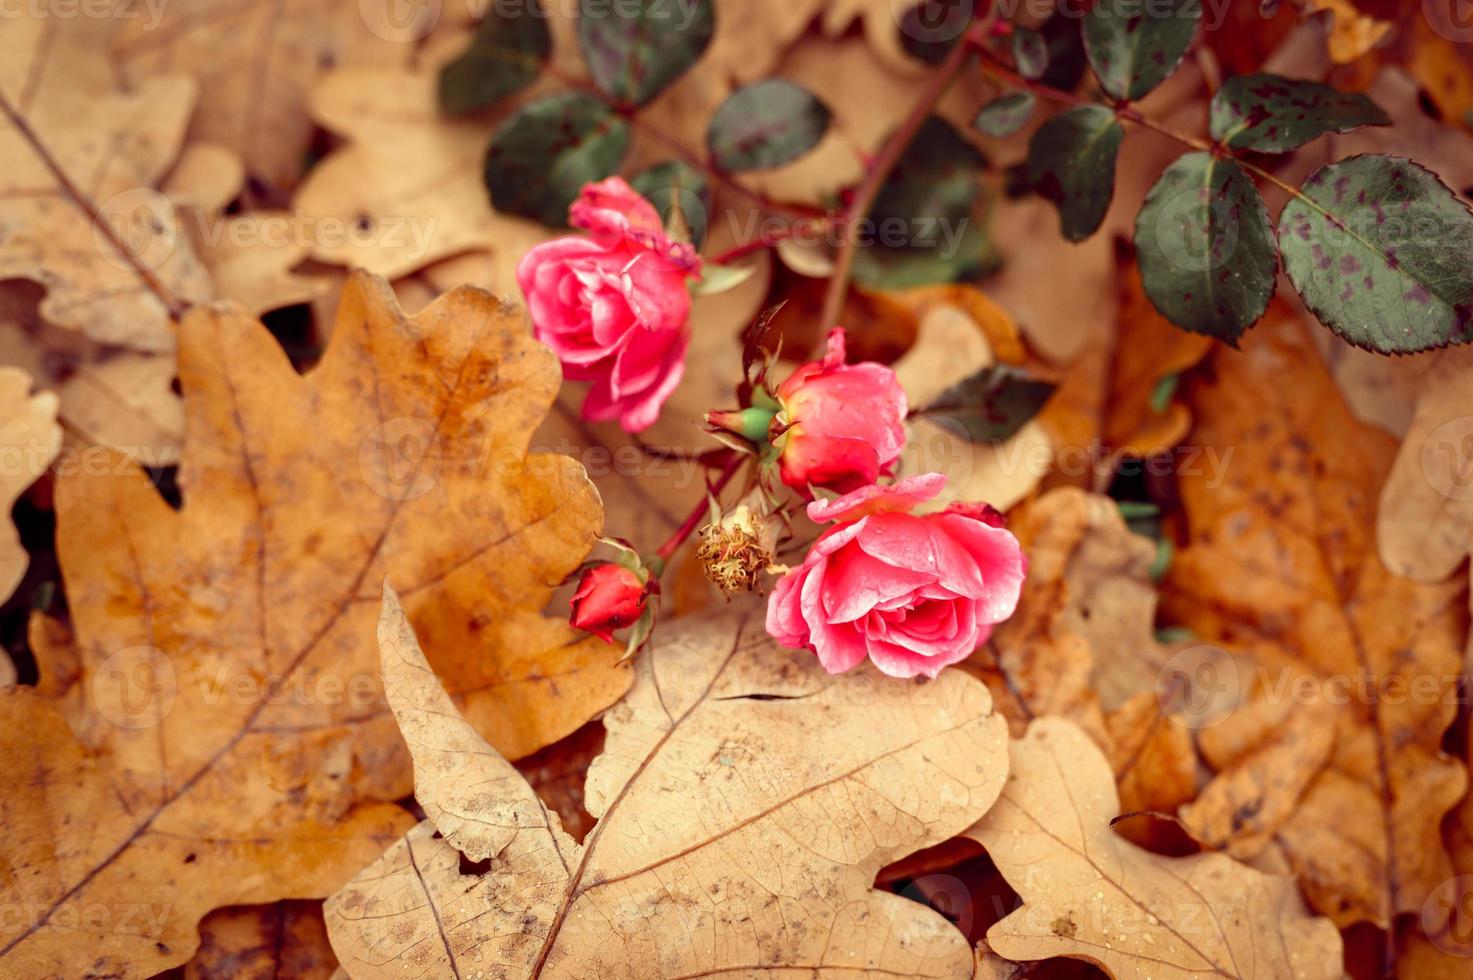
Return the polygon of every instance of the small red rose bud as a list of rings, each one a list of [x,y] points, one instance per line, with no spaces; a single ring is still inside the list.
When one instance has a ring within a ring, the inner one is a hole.
[[[635,572],[620,565],[607,563],[593,566],[585,572],[571,601],[570,623],[575,628],[593,633],[608,642],[613,643],[613,631],[634,624],[645,611],[646,587]]]

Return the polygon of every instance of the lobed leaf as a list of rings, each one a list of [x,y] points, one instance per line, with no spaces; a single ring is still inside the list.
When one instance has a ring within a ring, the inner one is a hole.
[[[1040,194],[1059,208],[1062,234],[1071,241],[1081,241],[1094,233],[1102,223],[1113,193],[1116,159],[1124,132],[1110,108],[1088,105],[1070,109],[1050,119],[1035,132],[1030,142],[1026,170],[1026,181]]]
[[[550,57],[552,44],[543,0],[495,0],[466,51],[442,68],[438,85],[439,104],[446,113],[459,114],[492,105],[534,83]]]
[[[1101,0],[1090,9],[1083,26],[1084,47],[1090,64],[1106,92],[1117,99],[1135,100],[1144,96],[1168,77],[1182,60],[1191,42],[1202,14],[1201,0],[1164,0],[1148,3],[1137,0]]]
[[[1266,74],[1230,77],[1212,98],[1210,112],[1210,131],[1213,138],[1228,147],[1250,149],[1262,152],[1285,152],[1329,133],[1342,133],[1365,126],[1390,126],[1392,121],[1385,111],[1364,95],[1341,92],[1327,85]]]
[[[495,131],[485,162],[484,179],[497,211],[533,218],[550,227],[567,226],[568,209],[586,183],[597,181],[616,173],[629,147],[630,133],[628,122],[599,100],[582,93],[562,93],[542,98],[521,108]]]
[[[579,45],[597,87],[623,105],[644,106],[696,62],[707,48],[715,31],[715,6],[712,0],[685,0],[679,4],[666,0],[581,0],[577,28]]]
[[[784,79],[773,78],[759,81],[739,88],[721,104],[713,116],[707,134],[707,146],[714,164],[725,171],[744,171],[776,168],[798,158],[818,144],[829,126],[833,114],[828,106],[803,87]]]
[[[1264,313],[1273,292],[1277,264],[1274,234],[1264,202],[1250,178],[1237,163],[1204,151],[1183,155],[1167,169],[1149,191],[1136,222],[1134,238],[1146,293],[1161,314],[1185,329],[1210,335],[1235,345],[1240,335]]]
[[[1432,173],[1411,160],[1389,156],[1365,154],[1322,167],[1305,181],[1301,193],[1284,208],[1278,224],[1278,243],[1290,281],[1315,315],[1341,337],[1357,346],[1383,353],[1410,353],[1473,340],[1473,278],[1468,257],[1473,254],[1473,213]]]

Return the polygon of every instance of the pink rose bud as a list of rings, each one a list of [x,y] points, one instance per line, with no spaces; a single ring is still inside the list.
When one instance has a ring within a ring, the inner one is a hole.
[[[585,572],[571,601],[570,623],[575,628],[596,634],[608,642],[613,642],[612,632],[635,623],[644,612],[646,597],[646,586],[634,572],[618,564],[606,563],[596,565]]]
[[[805,494],[811,486],[847,493],[875,482],[881,476],[890,476],[906,441],[904,422],[908,408],[905,394],[891,368],[874,362],[845,364],[845,332],[838,327],[829,334],[827,352],[822,360],[802,365],[776,390],[781,409],[776,422],[786,427],[777,441],[782,481]]]
[[[941,474],[924,474],[885,487],[869,486],[832,501],[814,501],[807,509],[812,520],[836,522],[813,543],[801,566],[781,578],[769,599],[766,624],[769,634],[786,647],[812,649],[830,674],[848,671],[868,658],[883,672],[894,677],[935,676],[943,667],[963,660],[986,641],[994,625],[1011,616],[1018,602],[1028,563],[1018,542],[1002,525],[997,512],[977,506],[954,506],[938,513],[915,515],[913,507],[938,495],[946,480]]]
[[[624,430],[635,433],[651,426],[682,377],[689,340],[687,325],[691,301],[686,282],[699,274],[700,260],[691,245],[669,239],[654,208],[619,177],[587,185],[570,209],[570,223],[589,232],[588,237],[562,237],[534,247],[522,259],[516,272],[537,338],[557,354],[567,379],[593,382],[583,406],[583,417],[596,421],[618,419]]]

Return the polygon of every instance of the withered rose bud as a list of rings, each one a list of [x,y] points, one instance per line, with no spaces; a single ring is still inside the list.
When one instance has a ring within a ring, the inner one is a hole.
[[[749,499],[743,501],[719,520],[703,528],[697,555],[709,579],[725,592],[734,593],[749,591],[756,587],[763,573],[773,562],[780,521],[756,500]]]

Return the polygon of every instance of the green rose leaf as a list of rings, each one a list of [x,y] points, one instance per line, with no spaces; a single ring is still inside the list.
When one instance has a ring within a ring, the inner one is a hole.
[[[911,418],[941,417],[959,422],[968,438],[976,444],[997,444],[1009,439],[1040,411],[1056,388],[1054,383],[1035,379],[1014,367],[995,365],[983,369],[946,390],[923,409],[913,412]]]
[[[725,171],[745,171],[775,168],[796,159],[817,145],[827,129],[833,114],[826,105],[801,86],[786,80],[773,78],[760,81],[739,88],[717,108],[708,129],[707,143],[713,162]]]
[[[1148,193],[1136,223],[1134,239],[1146,294],[1163,316],[1189,331],[1207,334],[1234,345],[1243,332],[1263,314],[1273,293],[1277,263],[1273,229],[1264,203],[1252,181],[1238,164],[1203,151],[1183,155],[1164,172]]]
[[[1317,169],[1281,213],[1278,229],[1279,246],[1291,283],[1317,317],[1350,344],[1384,353],[1411,353],[1473,340],[1473,277],[1468,256],[1473,255],[1473,214],[1433,173],[1405,158],[1364,154]]]
[[[984,227],[978,213],[983,200],[979,173],[986,164],[984,156],[948,123],[936,116],[928,117],[880,189],[868,218],[861,226],[861,247],[855,252],[854,275],[858,281],[877,288],[894,289],[955,280],[985,268],[989,259]]]
[[[1013,134],[1023,127],[1031,116],[1036,100],[1031,92],[1021,91],[1004,95],[983,107],[974,121],[974,127],[985,134],[996,137],[1003,137]]]
[[[532,218],[552,227],[566,226],[568,208],[585,183],[596,181],[616,173],[631,142],[628,123],[597,99],[578,93],[561,93],[528,103],[503,123],[495,132],[485,161],[484,178],[496,210]]]
[[[439,104],[446,113],[458,114],[489,106],[535,82],[551,54],[551,40],[546,14],[541,0],[496,0],[479,25],[476,35],[466,51],[443,68],[438,81]]]
[[[628,183],[656,208],[666,229],[683,222],[692,242],[698,249],[705,240],[712,200],[708,181],[703,173],[683,161],[673,160],[655,164],[630,178]]]
[[[1042,35],[1036,31],[1021,27],[1015,29],[1012,35],[1012,50],[1018,73],[1023,77],[1030,80],[1039,79],[1047,70],[1049,62],[1049,52],[1047,43]]]
[[[1112,111],[1102,106],[1089,105],[1073,108],[1050,119],[1035,132],[1030,142],[1026,175],[1028,184],[1059,207],[1062,232],[1070,241],[1081,241],[1094,233],[1102,222],[1113,193],[1116,159],[1123,132]]]
[[[1190,45],[1202,15],[1201,0],[1099,0],[1085,18],[1083,29],[1084,45],[1090,64],[1106,92],[1118,99],[1138,100],[1167,78],[1177,67]]]
[[[640,106],[649,102],[699,59],[711,40],[715,27],[714,0],[581,0],[577,29],[579,44],[596,86],[621,105]]]
[[[1051,15],[1044,23],[1040,29],[1047,46],[1047,66],[1039,81],[1046,85],[1067,91],[1075,90],[1086,71],[1086,59],[1077,14],[1073,11],[1060,10]]]
[[[1392,120],[1379,106],[1363,95],[1341,92],[1320,83],[1293,80],[1265,74],[1229,78],[1211,100],[1210,130],[1212,137],[1229,147],[1275,153],[1288,151],[1328,133],[1341,133],[1365,126],[1388,126]]]

